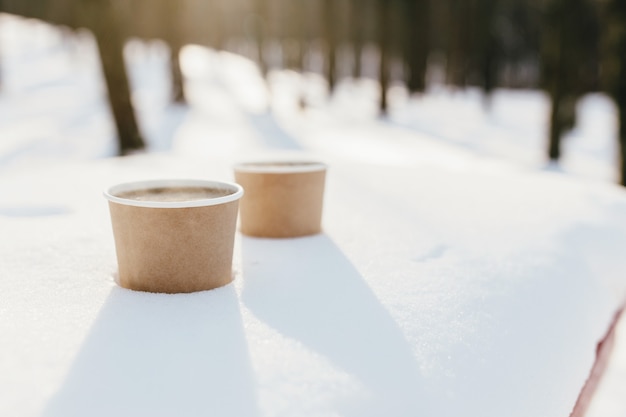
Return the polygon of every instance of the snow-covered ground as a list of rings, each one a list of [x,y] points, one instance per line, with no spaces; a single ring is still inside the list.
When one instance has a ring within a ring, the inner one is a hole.
[[[329,98],[323,79],[315,74],[298,74],[288,71],[273,71],[265,83],[251,62],[237,55],[217,52],[198,46],[188,46],[183,51],[182,60],[189,106],[172,105],[169,99],[168,49],[161,41],[128,43],[125,51],[140,125],[152,152],[169,152],[191,158],[245,156],[268,148],[327,153],[384,166],[401,166],[421,162],[419,149],[428,149],[428,158],[441,157],[439,162],[454,167],[465,163],[468,153],[491,164],[504,164],[521,171],[551,170],[550,175],[568,175],[583,181],[610,183],[616,180],[616,111],[611,101],[600,94],[587,95],[578,105],[579,124],[565,139],[563,161],[559,167],[548,165],[545,158],[548,101],[541,92],[497,90],[489,111],[485,110],[481,94],[474,90],[457,90],[435,85],[422,97],[409,97],[403,88],[395,86],[390,93],[391,111],[387,118],[377,118],[378,85],[370,80],[347,80],[340,83],[335,94]],[[93,39],[87,32],[74,36],[47,25],[0,14],[0,175],[11,170],[26,170],[34,164],[57,164],[64,161],[83,161],[113,156],[115,152],[115,131],[108,108]],[[617,348],[588,417],[626,416],[626,402],[622,398],[626,380],[626,325],[624,320],[618,330]],[[417,151],[407,156],[407,143]],[[354,126],[359,126],[359,136],[354,135]],[[380,147],[381,137],[388,141]]]

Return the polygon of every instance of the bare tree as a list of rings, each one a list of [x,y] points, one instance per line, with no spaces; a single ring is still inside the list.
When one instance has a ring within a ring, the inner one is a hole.
[[[592,89],[594,68],[594,50],[598,50],[594,14],[588,0],[550,0],[545,13],[544,30],[542,36],[542,81],[543,87],[548,93],[552,103],[548,143],[548,156],[550,160],[557,161],[561,155],[561,139],[564,133],[573,128],[576,122],[576,104],[579,97],[584,93]]]
[[[406,58],[408,70],[407,85],[410,92],[424,92],[426,85],[426,76],[428,57],[430,49],[429,41],[430,39],[430,0],[405,0],[405,21],[406,35],[404,53]]]
[[[144,148],[145,144],[139,130],[131,100],[130,89],[125,66],[123,54],[124,39],[122,29],[124,23],[115,9],[116,4],[109,0],[83,0],[81,4],[80,13],[94,33],[98,47],[111,108],[113,113],[118,135],[120,154],[125,154],[135,150]]]
[[[172,90],[172,100],[179,103],[186,103],[184,88],[183,76],[180,62],[180,52],[183,46],[183,41],[182,30],[184,23],[182,20],[182,9],[186,2],[182,1],[170,1],[166,0],[158,3],[162,12],[160,15],[164,30],[164,36],[170,47],[170,67]]]
[[[325,44],[326,66],[325,68],[329,91],[330,92],[334,91],[336,80],[336,66],[337,44],[336,25],[335,27],[336,17],[334,5],[334,0],[323,0],[323,29]]]
[[[622,0],[611,0],[608,4],[606,12],[606,20],[608,24],[605,33],[605,43],[606,47],[603,65],[607,73],[607,88],[608,92],[615,102],[618,110],[618,120],[619,126],[618,131],[619,153],[620,160],[619,171],[619,182],[626,187],[626,3]]]
[[[386,0],[377,0],[377,11],[378,21],[377,30],[378,44],[380,53],[379,64],[379,74],[380,95],[379,108],[382,115],[385,115],[388,111],[388,98],[387,94],[390,82],[390,17],[391,15],[390,6]]]

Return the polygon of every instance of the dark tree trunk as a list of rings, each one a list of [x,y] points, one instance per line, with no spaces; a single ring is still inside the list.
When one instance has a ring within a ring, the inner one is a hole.
[[[447,17],[447,21],[449,33],[447,36],[446,61],[446,76],[447,82],[453,85],[463,87],[467,86],[468,64],[471,42],[471,34],[469,30],[472,3],[468,0],[451,0],[448,4]]]
[[[484,103],[485,107],[489,107],[491,102],[490,98],[492,93],[496,86],[497,80],[497,55],[498,51],[495,31],[496,21],[496,10],[497,0],[483,0],[478,9],[477,39],[478,57],[479,55],[478,69],[480,73],[484,95]]]
[[[552,102],[551,122],[548,149],[548,157],[552,160],[558,160],[561,154],[560,141],[563,134],[575,126],[576,118],[576,103],[579,97],[590,89],[589,79],[593,77],[594,69],[588,65],[593,59],[597,50],[597,44],[593,10],[587,0],[551,0],[547,5],[543,22],[544,28],[542,38],[542,86],[548,93]]]
[[[170,63],[172,81],[172,98],[174,102],[181,103],[186,103],[186,99],[184,91],[184,79],[180,63],[180,52],[183,47],[171,44]]]
[[[86,13],[89,18],[97,43],[110,103],[118,134],[119,151],[121,155],[146,147],[139,130],[131,100],[130,89],[125,66],[123,54],[124,44],[122,30],[122,23],[113,9],[111,2],[106,0],[92,0],[83,2]]]
[[[165,36],[170,48],[170,63],[171,85],[171,97],[174,102],[181,103],[185,103],[186,101],[184,90],[184,81],[180,63],[180,52],[184,44],[182,33],[184,23],[182,19],[183,7],[184,2],[174,2],[166,0],[162,3],[162,12],[163,26],[165,30]]]
[[[548,144],[548,158],[553,161],[558,161],[561,156],[561,141],[564,134],[575,126],[576,120],[576,104],[578,97],[574,92],[567,92],[566,87],[563,83],[563,78],[557,76],[553,81],[553,85],[549,92],[552,105],[550,117],[550,122]],[[561,60],[558,68],[563,65]],[[563,67],[560,71],[566,71]]]
[[[616,104],[618,109],[618,135],[620,163],[619,168],[619,180],[620,184],[626,186],[626,30],[626,3],[622,0],[612,0],[609,5],[608,13],[611,30],[606,31],[612,35],[608,40],[611,63],[610,67],[616,69],[609,82],[609,92]]]
[[[557,95],[551,95],[552,105],[550,117],[548,148],[548,158],[553,161],[558,161],[561,155],[560,142],[562,132],[561,119],[559,115],[561,111],[562,98]]]
[[[410,92],[424,92],[426,85],[426,79],[427,63],[429,51],[429,35],[430,9],[429,0],[405,0],[406,12],[405,16],[407,32],[406,46],[405,50],[409,75],[408,73],[407,86]]]
[[[363,40],[363,29],[364,7],[362,0],[352,0],[350,3],[351,34],[353,51],[354,61],[352,69],[352,76],[354,79],[358,79],[362,77],[362,62]]]
[[[619,173],[619,180],[620,184],[626,186],[626,33],[622,30],[617,41],[617,52],[616,57],[619,61],[619,71],[616,78],[615,88],[613,94],[614,99],[618,108],[618,121],[619,125],[618,134],[620,162]],[[621,20],[622,28],[626,27],[626,5],[622,6]]]
[[[387,96],[390,80],[390,67],[389,63],[390,59],[389,42],[390,35],[389,30],[390,11],[391,3],[385,0],[377,0],[377,6],[378,26],[377,30],[378,34],[378,41],[380,53],[379,70],[380,99],[379,108],[381,115],[387,114],[388,110],[388,96]]]
[[[626,186],[626,99],[622,103],[618,103],[619,111],[619,154],[620,158],[619,175],[619,181],[621,185]],[[626,77],[626,74],[623,75]]]
[[[335,15],[334,0],[324,0],[323,7],[323,20],[325,44],[326,66],[325,68],[329,91],[331,94],[334,90],[336,82],[336,64],[337,44],[335,22]]]

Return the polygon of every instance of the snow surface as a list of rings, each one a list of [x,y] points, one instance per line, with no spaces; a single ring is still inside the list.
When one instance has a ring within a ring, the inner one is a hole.
[[[377,87],[372,81],[344,82],[330,100],[318,75],[275,71],[265,84],[252,63],[240,57],[195,46],[185,47],[182,57],[190,106],[170,106],[165,44],[131,41],[126,48],[135,105],[152,153],[115,159],[114,132],[90,35],[71,38],[46,25],[0,15],[2,86],[0,97],[0,337],[0,415],[89,416],[131,415],[334,416],[424,415],[441,416],[568,416],[593,362],[595,346],[625,294],[623,247],[626,243],[626,196],[613,181],[615,110],[607,98],[592,94],[580,104],[580,124],[567,138],[564,163],[558,168],[544,165],[545,97],[537,92],[497,91],[491,112],[484,112],[478,92],[434,88],[422,98],[409,98],[401,87],[391,90],[392,116],[382,120],[375,118]],[[236,237],[233,284],[217,290],[187,295],[158,295],[125,291],[114,284],[116,266],[107,209],[101,190],[115,182],[158,177],[196,177],[232,180],[231,164],[249,157],[276,153],[314,156],[330,164],[323,235],[282,241]],[[626,407],[620,393],[626,380],[626,336],[618,336],[618,349],[588,416],[624,416]],[[308,107],[300,109],[298,91],[303,94]]]

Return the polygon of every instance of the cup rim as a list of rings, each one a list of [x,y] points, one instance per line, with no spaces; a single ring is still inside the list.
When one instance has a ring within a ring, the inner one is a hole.
[[[114,185],[106,189],[103,194],[106,199],[112,202],[124,205],[149,208],[185,208],[211,206],[231,202],[239,199],[244,195],[243,187],[236,183],[219,181],[196,179],[156,179],[154,180],[149,180],[126,182]],[[224,188],[232,190],[232,193],[225,196],[195,200],[166,202],[162,201],[142,201],[129,199],[116,196],[115,194],[121,192],[163,187],[183,187],[186,186],[192,186],[212,188]]]
[[[298,173],[323,171],[327,169],[327,164],[318,161],[308,160],[259,160],[257,161],[251,161],[241,162],[234,165],[234,170],[238,172],[259,173]]]

